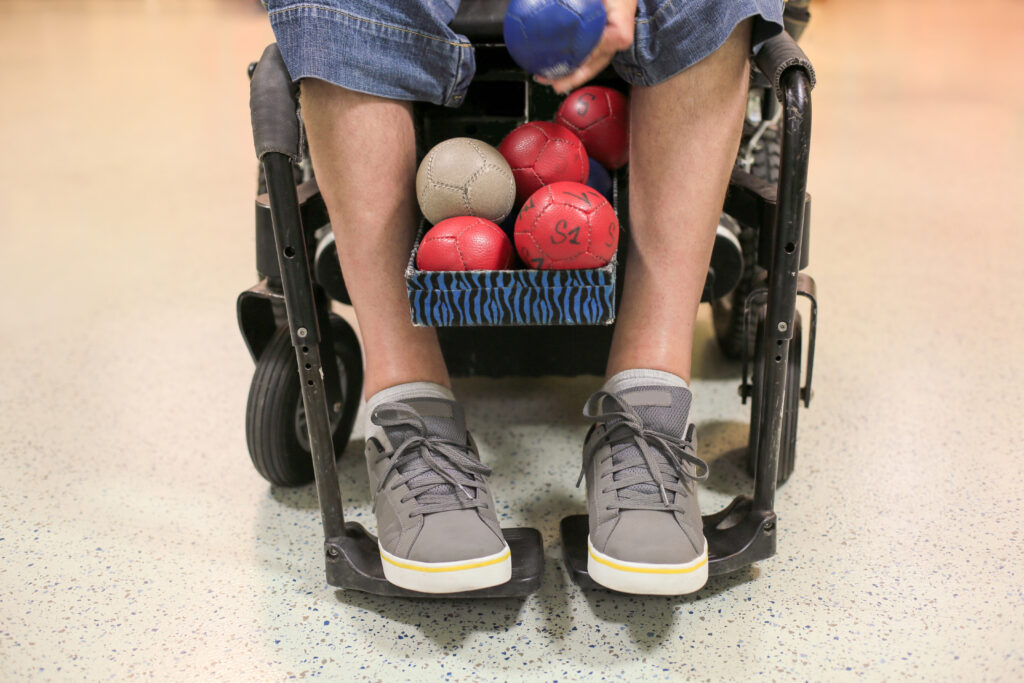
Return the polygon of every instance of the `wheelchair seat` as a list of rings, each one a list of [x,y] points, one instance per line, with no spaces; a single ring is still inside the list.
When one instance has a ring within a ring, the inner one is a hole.
[[[473,43],[484,43],[503,42],[503,23],[506,12],[511,0],[462,0],[458,13],[450,25],[455,32],[467,36]]]

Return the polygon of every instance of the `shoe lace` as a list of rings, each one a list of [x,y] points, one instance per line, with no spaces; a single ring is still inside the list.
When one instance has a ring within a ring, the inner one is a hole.
[[[616,503],[609,505],[609,509],[665,510],[672,507],[677,496],[689,496],[689,481],[696,482],[707,480],[709,466],[697,457],[692,425],[683,439],[648,428],[633,407],[614,394],[602,390],[597,392],[584,408],[584,415],[598,422],[613,425],[599,438],[591,439],[584,447],[583,465],[577,483],[579,487],[598,450],[604,445],[614,445],[631,441],[637,450],[618,454],[611,469],[612,481],[601,493],[616,491]],[[610,400],[618,409],[600,410]],[[641,489],[656,486],[656,491],[646,492]],[[671,502],[668,495],[669,491],[675,494]]]
[[[388,485],[392,491],[406,484],[409,492],[400,499],[402,503],[415,498],[418,506],[410,515],[415,516],[460,509],[486,508],[484,497],[476,494],[486,488],[483,478],[491,475],[491,469],[478,460],[467,455],[469,448],[466,444],[430,434],[423,418],[405,403],[392,402],[381,404],[370,417],[373,423],[383,427],[411,427],[416,431],[390,452],[383,452],[378,459],[390,459],[389,465],[378,483],[375,494],[379,494]]]

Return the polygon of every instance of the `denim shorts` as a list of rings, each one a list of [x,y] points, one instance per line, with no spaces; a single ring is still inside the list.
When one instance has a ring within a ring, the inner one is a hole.
[[[377,0],[264,0],[285,63],[294,80],[310,77],[325,80],[345,88],[392,99],[422,101],[451,106],[460,105],[476,69],[472,43],[447,26],[455,16],[460,0],[404,0],[396,3]],[[754,17],[753,41],[754,46],[782,31],[783,0],[639,0],[633,45],[615,56],[613,64],[619,75],[632,85],[656,85],[717,51],[741,21]]]

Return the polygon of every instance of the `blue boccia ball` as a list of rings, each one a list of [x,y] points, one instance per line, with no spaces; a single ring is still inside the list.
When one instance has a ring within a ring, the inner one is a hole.
[[[589,158],[589,176],[586,184],[603,195],[610,203],[612,200],[612,182],[611,177],[607,170],[599,163],[592,158]]]
[[[506,46],[516,63],[529,72],[553,79],[565,76],[578,68],[598,43],[606,24],[606,14],[601,0],[512,0],[505,17],[503,29]]]

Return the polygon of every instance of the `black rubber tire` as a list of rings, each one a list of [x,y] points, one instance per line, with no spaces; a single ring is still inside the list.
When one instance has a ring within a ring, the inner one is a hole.
[[[745,335],[743,318],[745,300],[751,290],[755,269],[757,245],[757,233],[754,229],[743,228],[738,236],[742,251],[743,271],[739,282],[734,290],[727,295],[712,301],[712,319],[716,340],[724,355],[733,361],[742,358],[744,342],[748,345],[748,357],[753,351],[754,332]]]
[[[296,358],[287,326],[280,326],[257,361],[249,394],[246,412],[246,437],[251,460],[257,472],[273,485],[286,487],[301,486],[314,480],[314,474],[308,438],[300,438],[299,431],[305,424]],[[343,452],[351,434],[362,391],[363,369],[358,340],[352,328],[341,317],[330,315],[330,322],[335,358],[331,359],[338,364],[342,392],[341,411],[332,415],[333,440],[336,456]]]
[[[790,341],[786,391],[779,458],[777,472],[777,486],[786,482],[795,469],[795,464],[798,417],[800,405],[801,359],[802,347],[802,325],[799,311],[794,320],[793,337]],[[752,476],[756,476],[757,460],[755,447],[758,437],[758,425],[755,421],[760,409],[763,383],[763,361],[760,353],[763,335],[763,331],[759,325],[755,347],[755,356],[753,370],[753,386],[751,406],[751,425],[748,446],[748,471]]]
[[[775,185],[779,179],[781,153],[780,134],[777,123],[766,129],[761,139],[758,147],[754,152],[754,158],[751,170],[751,174]]]
[[[748,344],[748,353],[752,352],[754,340],[754,330],[744,334],[743,311],[745,300],[751,289],[757,266],[758,235],[756,229],[744,227],[738,236],[742,249],[744,270],[739,283],[732,293],[712,302],[712,314],[716,339],[724,355],[735,361],[742,357],[744,344]],[[777,125],[767,128],[754,154],[754,160],[750,170],[752,174],[773,184],[778,184],[781,150]]]

